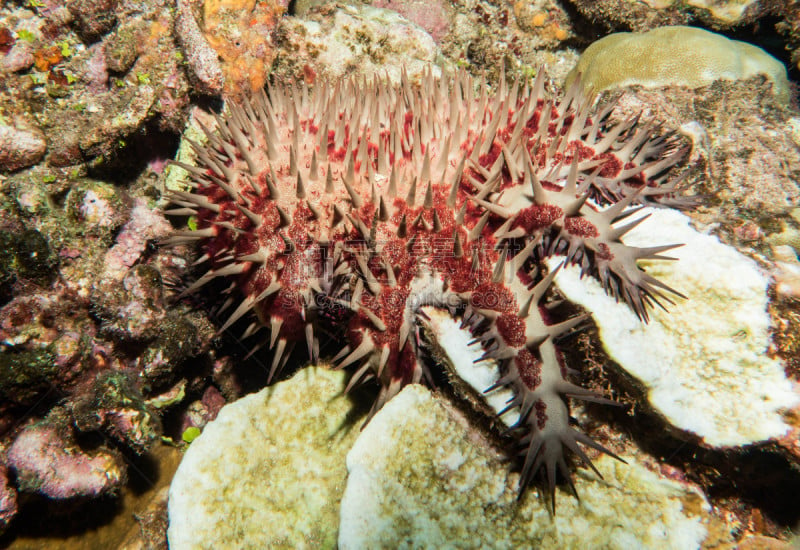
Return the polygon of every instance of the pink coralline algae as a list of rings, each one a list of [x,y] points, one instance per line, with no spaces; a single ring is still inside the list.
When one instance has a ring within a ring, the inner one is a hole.
[[[653,305],[662,305],[678,293],[646,273],[637,261],[663,259],[662,253],[676,244],[641,249],[626,245],[622,239],[642,218],[627,221],[642,203],[689,204],[676,195],[676,182],[667,173],[685,156],[675,139],[634,118],[609,125],[610,106],[597,112],[575,85],[562,96],[550,97],[541,71],[535,82],[500,83],[494,93],[464,73],[437,79],[428,73],[417,88],[405,76],[397,87],[382,81],[321,83],[313,89],[278,85],[242,104],[234,104],[207,134],[207,145],[194,144],[197,166],[178,163],[192,174],[192,190],[171,193],[172,214],[196,216],[197,229],[176,232],[169,244],[197,243],[205,271],[185,292],[194,292],[216,278],[227,278],[239,294],[222,329],[247,316],[252,320],[244,334],[273,350],[270,377],[280,371],[297,343],[317,362],[324,343],[340,341],[332,363],[354,370],[347,389],[368,381],[378,387],[372,415],[409,383],[433,385],[443,378],[426,345],[429,328],[426,306],[450,312],[483,345],[484,357],[497,362],[501,375],[490,388],[474,388],[479,395],[506,388],[514,395],[499,417],[516,410],[519,419],[508,422],[521,469],[520,493],[543,471],[553,496],[557,470],[570,481],[564,447],[592,466],[580,444],[612,454],[569,423],[568,397],[602,402],[607,400],[569,381],[559,341],[587,318],[569,315],[553,298],[550,286],[556,271],[548,272],[543,260],[556,255],[598,280],[610,295],[626,303],[645,322]]]
[[[17,512],[17,501],[16,492],[13,487],[9,484],[8,473],[8,469],[5,464],[0,463],[0,535],[3,533]]]
[[[447,2],[427,1],[423,2],[419,0],[399,2],[395,0],[379,0],[372,3],[372,7],[384,8],[395,10],[409,20],[426,30],[438,44],[450,28],[451,9]]]
[[[71,442],[60,435],[58,429],[54,426],[43,423],[28,427],[21,432],[8,451],[8,464],[15,472],[20,490],[35,491],[53,499],[65,499],[77,497],[96,497],[116,490],[122,482],[124,476],[116,457],[110,453],[99,451],[92,454],[85,453]]]
[[[168,234],[171,229],[169,224],[162,215],[147,207],[145,200],[138,199],[132,210],[130,220],[125,225],[118,236],[115,244],[106,255],[105,262],[105,275],[110,278],[120,280],[125,276],[128,271],[138,260],[147,246],[148,241],[160,238]]]

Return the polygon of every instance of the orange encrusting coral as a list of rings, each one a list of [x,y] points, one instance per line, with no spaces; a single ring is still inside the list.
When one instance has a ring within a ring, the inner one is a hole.
[[[205,0],[203,7],[203,32],[207,41],[220,57],[222,70],[225,77],[225,94],[239,98],[245,97],[262,88],[265,84],[274,54],[271,39],[272,31],[285,10],[280,4],[271,0]]]

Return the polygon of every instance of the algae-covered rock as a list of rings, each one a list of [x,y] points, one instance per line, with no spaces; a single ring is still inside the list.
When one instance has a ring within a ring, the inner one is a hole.
[[[516,474],[509,475],[506,464],[501,462],[492,448],[473,440],[461,422],[423,386],[408,385],[373,417],[347,456],[348,482],[342,502],[339,542],[340,549],[371,548],[638,548],[685,549],[698,548],[707,535],[708,503],[697,488],[661,477],[633,460],[624,465],[605,455],[594,461],[605,481],[584,468],[576,471],[575,482],[580,501],[559,488],[556,515],[550,514],[545,500],[531,490],[517,502]]]
[[[353,402],[343,395],[345,372],[311,367],[298,372],[293,378],[243,398],[223,408],[218,415],[191,444],[170,487],[168,536],[170,548],[332,548],[336,540],[339,504],[346,478],[345,457],[359,431],[352,418]]]
[[[90,390],[78,396],[75,400],[73,411],[76,427],[83,432],[100,431],[140,454],[152,449],[161,434],[161,424],[153,410],[146,406],[140,389],[137,384],[137,377],[126,371],[106,371],[97,375]]]
[[[27,229],[20,231],[9,231],[0,229],[0,297],[8,290],[7,286],[12,284],[16,279],[25,279],[46,287],[53,279],[55,275],[54,269],[59,262],[52,252],[46,238],[38,231],[34,229]]]
[[[65,201],[65,211],[71,222],[75,224],[78,233],[87,237],[98,237],[106,244],[110,244],[114,232],[125,223],[128,214],[125,202],[120,192],[113,186],[103,182],[86,179],[79,179],[72,184]]]
[[[741,81],[718,80],[709,86],[699,89],[673,87],[666,89],[635,88],[626,91],[615,104],[615,112],[610,124],[640,115],[658,122],[665,128],[677,129],[693,144],[684,166],[688,171],[684,193],[702,197],[702,208],[693,211],[694,219],[706,223],[721,223],[720,232],[730,241],[738,239],[731,230],[745,221],[755,221],[767,234],[780,230],[780,222],[800,201],[800,131],[800,122],[794,109],[778,100],[771,92],[772,84],[760,75]]]
[[[777,4],[760,0],[568,0],[584,17],[609,28],[623,28],[637,30],[646,30],[669,24],[684,24],[696,19],[715,29],[722,29],[752,23],[769,14],[783,15],[787,10],[776,11]]]
[[[643,33],[613,33],[591,44],[584,52],[567,80],[568,85],[580,74],[583,87],[598,92],[613,88],[637,85],[646,87],[681,86],[696,88],[709,85],[716,80],[742,80],[757,75],[764,75],[772,82],[775,95],[785,101],[790,99],[790,90],[785,65],[760,48],[748,43],[729,39],[722,35],[694,27],[680,26],[665,26]]]
[[[7,402],[27,405],[32,404],[44,393],[52,387],[52,381],[59,372],[54,355],[48,348],[33,350],[26,350],[18,351],[14,349],[4,347],[0,356],[0,398]]]
[[[9,58],[0,52],[0,69],[3,83],[0,96],[0,171],[14,171],[46,161],[50,167],[73,167],[78,164],[109,165],[114,162],[133,160],[137,153],[122,152],[128,144],[140,139],[146,125],[150,134],[155,128],[176,129],[183,125],[184,110],[188,103],[188,85],[181,66],[181,57],[171,33],[174,22],[172,3],[156,0],[130,3],[117,0],[69,0],[50,4],[41,2],[0,4],[0,30],[12,37],[13,51],[9,51]]]

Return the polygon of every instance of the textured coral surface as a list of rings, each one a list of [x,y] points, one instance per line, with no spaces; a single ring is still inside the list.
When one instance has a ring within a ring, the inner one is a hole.
[[[555,254],[599,280],[609,294],[626,303],[645,321],[650,307],[668,300],[670,289],[641,270],[636,260],[656,258],[674,245],[644,249],[626,246],[620,238],[641,220],[617,225],[632,213],[631,204],[676,197],[664,173],[684,155],[674,141],[631,119],[608,129],[603,122],[610,108],[596,115],[575,86],[562,97],[549,98],[541,76],[533,82],[502,83],[494,92],[464,74],[436,79],[429,74],[417,88],[404,79],[397,88],[383,82],[346,81],[309,89],[277,86],[217,118],[217,129],[207,131],[208,146],[195,145],[199,166],[181,165],[193,175],[194,190],[173,193],[174,214],[196,216],[198,228],[179,232],[169,240],[174,244],[198,241],[207,271],[186,290],[191,293],[216,277],[228,277],[240,295],[223,330],[251,311],[256,315],[245,335],[267,329],[258,341],[274,349],[270,377],[282,367],[298,342],[315,361],[331,336],[343,346],[332,360],[340,367],[354,367],[350,387],[374,378],[380,388],[373,413],[408,383],[435,384],[434,364],[427,360],[421,331],[426,323],[423,305],[448,310],[483,344],[484,358],[501,362],[501,376],[491,388],[474,388],[481,393],[508,387],[513,395],[499,417],[514,409],[520,415],[511,427],[522,454],[522,491],[542,466],[552,488],[558,468],[569,478],[561,447],[565,446],[590,463],[576,442],[605,450],[569,424],[566,396],[595,400],[603,399],[569,382],[556,342],[586,317],[564,315],[547,294],[554,271],[548,274],[540,261]]]

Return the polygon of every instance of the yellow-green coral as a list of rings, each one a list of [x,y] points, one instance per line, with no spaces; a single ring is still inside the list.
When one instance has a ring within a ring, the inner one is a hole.
[[[758,0],[729,0],[721,2],[718,0],[687,0],[687,5],[705,10],[712,16],[714,20],[722,24],[727,25],[737,24],[745,17],[748,10],[754,9],[758,9]]]
[[[780,220],[781,231],[767,236],[766,240],[770,245],[775,246],[787,245],[791,247],[798,253],[800,253],[800,229],[789,225],[785,221]],[[800,208],[795,208],[788,214],[798,223],[800,223]]]
[[[612,88],[634,85],[649,87],[680,85],[695,88],[705,86],[719,79],[736,80],[745,79],[757,75],[763,75],[772,81],[775,95],[786,102],[790,96],[789,85],[785,65],[760,48],[748,43],[729,39],[722,35],[694,27],[680,26],[668,26],[654,29],[645,33],[614,33],[595,42],[586,49],[567,79],[568,86],[580,72],[583,88],[591,88],[598,92]]]

